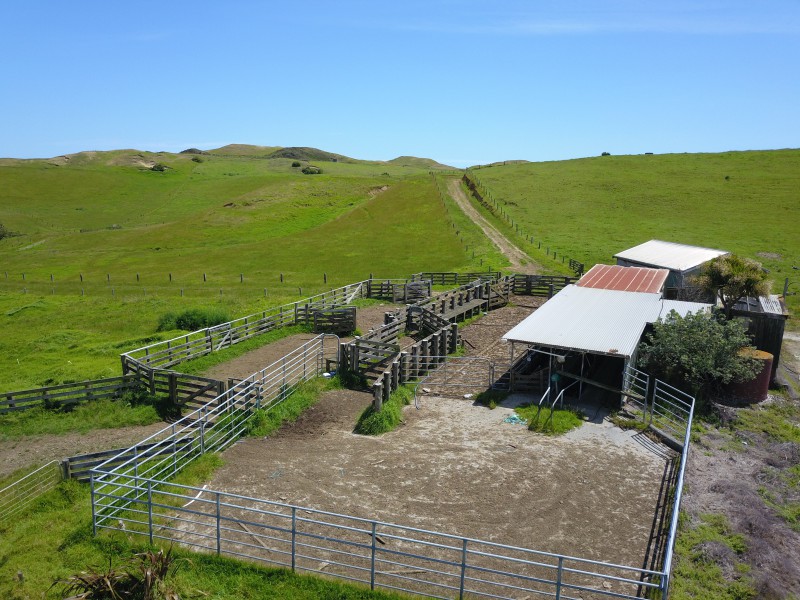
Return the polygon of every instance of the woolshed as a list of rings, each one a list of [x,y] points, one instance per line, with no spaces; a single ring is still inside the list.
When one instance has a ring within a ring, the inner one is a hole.
[[[575,284],[567,286],[503,336],[503,340],[511,344],[511,362],[516,365],[512,373],[512,386],[515,391],[545,392],[549,386],[551,393],[569,389],[569,395],[583,402],[601,401],[618,402],[622,400],[626,371],[635,365],[638,345],[647,326],[666,316],[673,310],[682,316],[711,309],[709,304],[665,299],[663,294],[670,272],[664,269],[638,268],[604,265],[596,265]]]
[[[645,267],[669,270],[664,293],[667,298],[705,299],[697,296],[691,285],[691,278],[700,272],[704,264],[718,257],[728,255],[727,251],[658,240],[652,240],[615,254],[617,265],[629,267]]]

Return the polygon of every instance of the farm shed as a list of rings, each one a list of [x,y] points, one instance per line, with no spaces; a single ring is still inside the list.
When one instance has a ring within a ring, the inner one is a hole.
[[[670,272],[666,282],[665,296],[671,298],[682,297],[681,293],[691,287],[690,282],[691,277],[699,273],[703,265],[713,259],[730,253],[726,251],[657,240],[651,240],[642,244],[615,254],[617,265],[631,267],[646,267],[666,269]]]
[[[733,316],[744,319],[748,327],[748,333],[752,338],[753,345],[758,349],[773,354],[773,362],[770,382],[774,382],[779,362],[786,320],[788,319],[788,313],[784,304],[778,295],[774,295],[758,297],[745,297],[735,305],[732,312]]]
[[[637,348],[645,328],[674,310],[683,316],[710,309],[708,304],[663,299],[660,292],[623,291],[577,284],[567,286],[550,300],[503,336],[503,340],[511,343],[512,364],[524,352],[526,361],[542,370],[546,370],[547,380],[561,389],[568,385],[574,385],[579,399],[618,398],[623,388],[624,372],[635,364]],[[622,276],[625,268],[616,266],[607,272]],[[585,385],[590,387],[591,398],[583,398]],[[562,377],[571,381],[561,382]]]
[[[586,287],[622,291],[648,293],[662,293],[666,281],[669,275],[669,271],[665,269],[660,269],[636,267],[624,267],[612,265],[597,264],[588,271],[576,284],[580,287]]]

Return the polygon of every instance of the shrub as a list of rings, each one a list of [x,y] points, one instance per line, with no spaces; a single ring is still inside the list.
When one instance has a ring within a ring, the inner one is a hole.
[[[295,162],[292,162],[291,166],[295,168],[298,167],[299,167],[303,164],[302,163],[298,161],[293,161]]]
[[[601,156],[610,156],[610,153],[608,152],[602,152]]]
[[[194,156],[190,159],[194,162],[197,163],[202,163],[205,161],[199,156]]]
[[[168,312],[161,316],[158,323],[157,331],[167,331],[178,329],[189,331],[195,331],[230,321],[230,317],[224,310],[216,308],[197,308],[195,309],[188,309],[180,313]]]
[[[160,172],[165,172],[168,167],[165,165],[161,163],[157,163],[150,168],[151,171]]]
[[[307,165],[309,166],[304,167],[301,172],[304,174],[312,175],[315,174],[322,174],[323,172],[321,168],[316,166],[311,165]]]
[[[758,372],[761,363],[749,354],[741,352],[742,348],[749,347],[750,341],[743,324],[737,320],[726,320],[720,312],[710,316],[702,313],[692,314],[682,317],[672,310],[667,317],[654,323],[652,334],[648,333],[639,347],[639,365],[657,377],[680,389],[690,386],[690,391],[696,398],[701,412],[708,408],[707,401],[722,390],[724,385],[752,380]]]

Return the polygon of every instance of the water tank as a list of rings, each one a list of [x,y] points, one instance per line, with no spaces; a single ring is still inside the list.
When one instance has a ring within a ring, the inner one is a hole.
[[[727,394],[733,403],[738,404],[750,404],[760,402],[767,398],[772,369],[773,359],[773,355],[770,353],[750,348],[741,350],[741,354],[754,358],[759,362],[759,369],[754,379],[745,382],[730,384],[727,389]]]

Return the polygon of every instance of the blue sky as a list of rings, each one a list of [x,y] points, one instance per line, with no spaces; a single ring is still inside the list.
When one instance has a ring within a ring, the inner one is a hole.
[[[652,2],[648,0],[536,1],[305,1],[149,2],[2,0],[0,33],[0,157],[47,157],[69,152],[123,148],[176,151],[192,146],[207,149],[230,143],[316,147],[363,159],[390,159],[399,155],[425,156],[457,166],[511,159],[555,160],[595,155],[716,151],[800,147],[800,2],[796,0]]]

